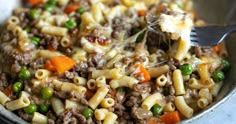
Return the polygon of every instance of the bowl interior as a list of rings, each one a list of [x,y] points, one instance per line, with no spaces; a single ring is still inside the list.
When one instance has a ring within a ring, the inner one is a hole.
[[[236,24],[236,14],[235,16],[236,10],[236,1],[232,0],[210,0],[206,1],[202,0],[195,0],[195,8],[197,11],[199,18],[200,18],[207,22],[208,25],[215,25],[215,24],[219,25],[223,25]],[[197,114],[192,118],[186,120],[181,123],[190,123],[197,119],[200,119],[204,114],[214,110],[215,109],[221,104],[222,104],[229,98],[234,94],[236,93],[235,87],[236,85],[236,76],[233,75],[236,73],[236,58],[234,55],[236,52],[236,34],[232,34],[224,41],[226,41],[226,45],[228,52],[229,56],[228,58],[231,64],[232,64],[230,72],[226,75],[226,80],[225,80],[222,88],[214,103],[210,105],[207,109]]]
[[[206,21],[208,25],[209,24],[219,24],[223,25],[228,24],[236,24],[236,1],[234,0],[206,0],[208,1],[202,0],[195,0],[195,7],[197,11],[199,17]],[[233,53],[236,53],[236,34],[233,34],[227,38],[226,41],[227,47],[229,54],[229,60],[232,64],[232,67],[229,74],[225,77],[227,77],[224,83],[224,85],[214,103],[211,105],[205,110],[197,114],[192,118],[185,120],[180,123],[190,123],[197,119],[201,118],[204,114],[217,108],[218,105],[221,104],[236,92],[235,88],[236,76],[233,75],[236,73],[236,58]],[[5,109],[0,104],[0,121],[11,123],[26,123],[21,119],[19,118],[14,114],[10,112]],[[16,1],[18,0],[14,0],[12,1]]]

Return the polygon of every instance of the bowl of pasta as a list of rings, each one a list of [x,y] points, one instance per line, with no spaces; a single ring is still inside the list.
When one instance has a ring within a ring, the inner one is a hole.
[[[189,0],[24,0],[18,1],[21,5],[14,8],[8,17],[0,17],[2,21],[0,40],[0,119],[6,123],[65,124],[71,123],[92,124],[96,123],[101,124],[124,124],[128,123],[147,124],[163,124],[190,123],[217,108],[218,104],[222,104],[236,92],[235,85],[236,57],[233,56],[236,46],[234,42],[235,36],[231,36],[224,42],[216,46],[191,46],[190,39],[190,34],[192,27],[213,24],[234,24],[236,10],[235,6],[236,2],[232,0],[218,1],[213,0],[203,1],[197,0],[193,1]],[[8,4],[0,4],[1,9],[8,8]]]

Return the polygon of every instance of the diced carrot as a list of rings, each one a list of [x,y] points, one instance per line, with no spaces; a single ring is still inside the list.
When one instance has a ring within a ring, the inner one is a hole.
[[[92,91],[87,89],[86,94],[85,92],[86,99],[90,99],[94,94]]]
[[[56,56],[54,57],[50,60],[52,65],[56,68],[57,72],[60,74],[64,73],[64,72],[69,70],[73,68],[73,67],[76,63],[74,60],[66,56]]]
[[[150,74],[148,72],[144,67],[144,66],[140,64],[137,64],[133,67],[139,71],[136,73],[137,76],[142,75],[144,79],[141,81],[140,82],[140,83],[144,83],[150,80],[151,78]]]
[[[138,16],[143,16],[149,11],[147,10],[138,10],[137,13],[138,11]]]
[[[13,94],[13,92],[12,85],[10,85],[5,89],[4,89],[3,93],[8,96],[12,96]]]
[[[51,51],[55,51],[55,49],[51,46],[53,45],[49,45],[48,44],[47,49]]]
[[[158,124],[157,120],[153,119],[150,119],[148,122],[148,124]]]
[[[36,6],[42,3],[44,1],[42,0],[28,0],[28,4],[29,2],[32,6]]]
[[[181,119],[178,111],[173,111],[175,112],[169,112],[161,116],[160,117],[161,121],[165,123],[166,124],[176,124],[176,123],[181,121]]]
[[[71,14],[70,13],[76,10],[81,6],[78,5],[69,5],[65,8],[64,12],[67,14]]]
[[[44,66],[45,69],[52,71],[56,71],[56,69],[52,64],[50,60],[47,60]]]
[[[221,51],[223,45],[222,44],[221,42],[219,45],[218,43],[218,45],[213,47],[213,52],[215,53],[219,53],[217,52]]]

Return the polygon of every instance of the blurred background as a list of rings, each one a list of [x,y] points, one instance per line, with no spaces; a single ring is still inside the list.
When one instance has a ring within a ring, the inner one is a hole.
[[[199,17],[204,19],[208,24],[236,24],[236,1],[234,0],[194,0],[195,4],[195,9],[197,10]]]
[[[6,19],[7,16],[8,18],[11,14],[11,10],[19,5],[21,0],[0,0],[0,24],[4,22]]]

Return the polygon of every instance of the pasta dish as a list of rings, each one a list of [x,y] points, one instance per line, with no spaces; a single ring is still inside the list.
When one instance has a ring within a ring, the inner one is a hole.
[[[0,66],[0,104],[27,122],[37,124],[110,124],[174,124],[186,118],[190,118],[195,114],[211,105],[223,84],[224,76],[230,68],[230,63],[226,60],[228,55],[224,43],[211,47],[191,46],[190,35],[193,26],[204,26],[205,22],[199,18],[193,8],[193,2],[189,0],[25,0],[22,7],[15,8],[11,17],[6,21],[0,37]]]

